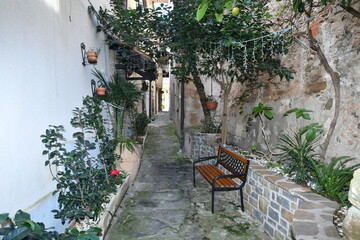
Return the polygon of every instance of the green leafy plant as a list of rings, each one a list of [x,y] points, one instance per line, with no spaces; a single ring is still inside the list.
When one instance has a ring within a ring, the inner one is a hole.
[[[282,134],[279,138],[282,143],[277,145],[278,150],[279,149],[283,151],[279,156],[279,160],[283,167],[283,171],[294,177],[294,182],[305,184],[313,179],[313,170],[314,172],[312,161],[318,163],[319,161],[317,160],[319,155],[316,150],[316,148],[318,145],[319,138],[311,134],[304,134],[308,132],[301,129],[299,132],[295,133],[291,136],[288,134]]]
[[[269,106],[264,105],[263,103],[259,103],[258,106],[253,108],[252,111],[252,112],[255,117],[258,116],[260,117],[261,121],[263,121],[261,116],[262,114],[268,118],[268,119],[272,119],[273,117],[273,113],[271,111],[273,108]]]
[[[133,118],[132,125],[133,125],[132,128],[133,129],[136,136],[143,136],[145,135],[147,126],[151,121],[145,112],[141,113],[135,113],[134,120]]]
[[[347,205],[348,191],[350,182],[353,176],[354,171],[360,167],[360,164],[351,165],[351,163],[354,159],[347,156],[340,156],[342,157],[332,158],[330,164],[319,163],[311,159],[311,163],[314,170],[314,180],[316,184],[315,191],[320,194],[332,200],[335,200],[339,202],[343,205]]]
[[[123,80],[118,74],[115,74],[110,77],[110,81],[108,82],[102,72],[96,69],[92,71],[93,75],[98,78],[98,79],[107,89],[107,96],[106,101],[116,105],[120,108],[115,108],[116,114],[114,124],[116,127],[116,134],[118,139],[124,139],[122,132],[123,128],[126,111],[135,108],[136,102],[140,99],[142,95],[142,91],[137,88],[136,85],[128,81]]]
[[[0,214],[0,236],[3,236],[2,240],[62,240],[73,240],[77,239],[88,240],[98,240],[102,230],[99,228],[93,227],[86,231],[78,231],[76,228],[68,229],[63,233],[59,234],[58,232],[54,231],[48,231],[44,224],[40,222],[35,222],[31,220],[30,214],[27,213],[20,210],[18,210],[13,220],[9,217],[8,213]]]
[[[210,102],[215,101],[216,101],[215,97],[212,95],[207,95],[206,97],[206,101]]]
[[[113,137],[113,130],[105,128],[105,121],[101,114],[102,108],[100,107],[101,101],[95,98],[86,97],[83,102],[84,106],[81,108],[76,108],[73,112],[74,117],[70,121],[72,127],[78,131],[73,134],[74,144],[73,149],[69,150],[67,144],[67,140],[63,137],[64,126],[50,126],[41,137],[46,149],[42,154],[48,156],[44,166],[48,166],[53,178],[57,182],[56,191],[53,192],[58,194],[59,210],[52,210],[55,214],[55,218],[60,218],[64,224],[66,219],[79,221],[85,218],[96,219],[103,209],[102,204],[108,201],[108,195],[116,190],[116,186],[109,180],[109,170],[115,168],[115,161],[120,158],[115,152],[118,140]],[[99,151],[96,157],[91,152],[95,150]]]
[[[261,130],[264,141],[267,147],[268,153],[268,154],[265,153],[257,149],[256,147],[252,146],[252,151],[262,154],[268,161],[271,161],[273,155],[277,155],[277,153],[273,152],[271,149],[268,138],[266,134],[265,129],[264,116],[269,119],[271,120],[274,116],[272,112],[272,107],[264,105],[263,103],[259,103],[258,106],[257,106],[252,109],[252,113],[255,117],[259,117],[261,126]]]
[[[301,117],[308,120],[311,120],[310,114],[308,113],[313,112],[313,111],[305,109],[299,108],[295,108],[291,109],[285,112],[283,116],[287,116],[292,113],[295,113],[296,118],[297,118]]]

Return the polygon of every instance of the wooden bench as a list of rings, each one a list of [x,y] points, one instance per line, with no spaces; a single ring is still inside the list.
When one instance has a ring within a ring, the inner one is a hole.
[[[245,185],[250,161],[238,155],[222,146],[219,146],[218,152],[218,156],[202,157],[199,158],[193,162],[193,182],[195,188],[195,169],[197,169],[207,181],[211,184],[212,188],[212,213],[214,213],[214,195],[215,191],[228,191],[239,190],[241,199],[241,208],[244,212],[243,194],[242,189]],[[217,159],[215,164],[197,165],[196,164],[207,161],[212,159]],[[232,174],[226,174],[217,167],[220,165],[224,167]],[[235,178],[240,179],[240,184],[232,180]]]

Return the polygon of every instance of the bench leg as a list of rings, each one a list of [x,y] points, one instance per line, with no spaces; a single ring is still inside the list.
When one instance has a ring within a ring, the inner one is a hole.
[[[244,213],[244,207],[243,196],[243,192],[241,187],[239,191],[240,191],[241,204],[241,208]]]
[[[212,214],[214,214],[214,191],[215,193],[213,186],[212,188]]]

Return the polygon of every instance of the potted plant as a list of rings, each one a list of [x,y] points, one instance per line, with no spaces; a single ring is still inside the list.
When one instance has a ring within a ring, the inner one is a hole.
[[[90,49],[86,52],[88,63],[92,64],[96,64],[97,63],[97,59],[100,52],[100,49],[88,48]]]
[[[208,110],[215,110],[217,107],[218,103],[213,95],[208,95],[206,99],[205,104]]]
[[[98,87],[94,90],[96,90],[96,95],[99,96],[105,96],[106,94],[106,88],[102,82],[103,81],[98,81]]]

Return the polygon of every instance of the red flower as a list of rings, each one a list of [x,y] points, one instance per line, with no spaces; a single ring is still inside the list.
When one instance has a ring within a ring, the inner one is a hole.
[[[110,175],[116,176],[116,178],[118,178],[120,170],[117,170],[114,169],[110,170]]]

